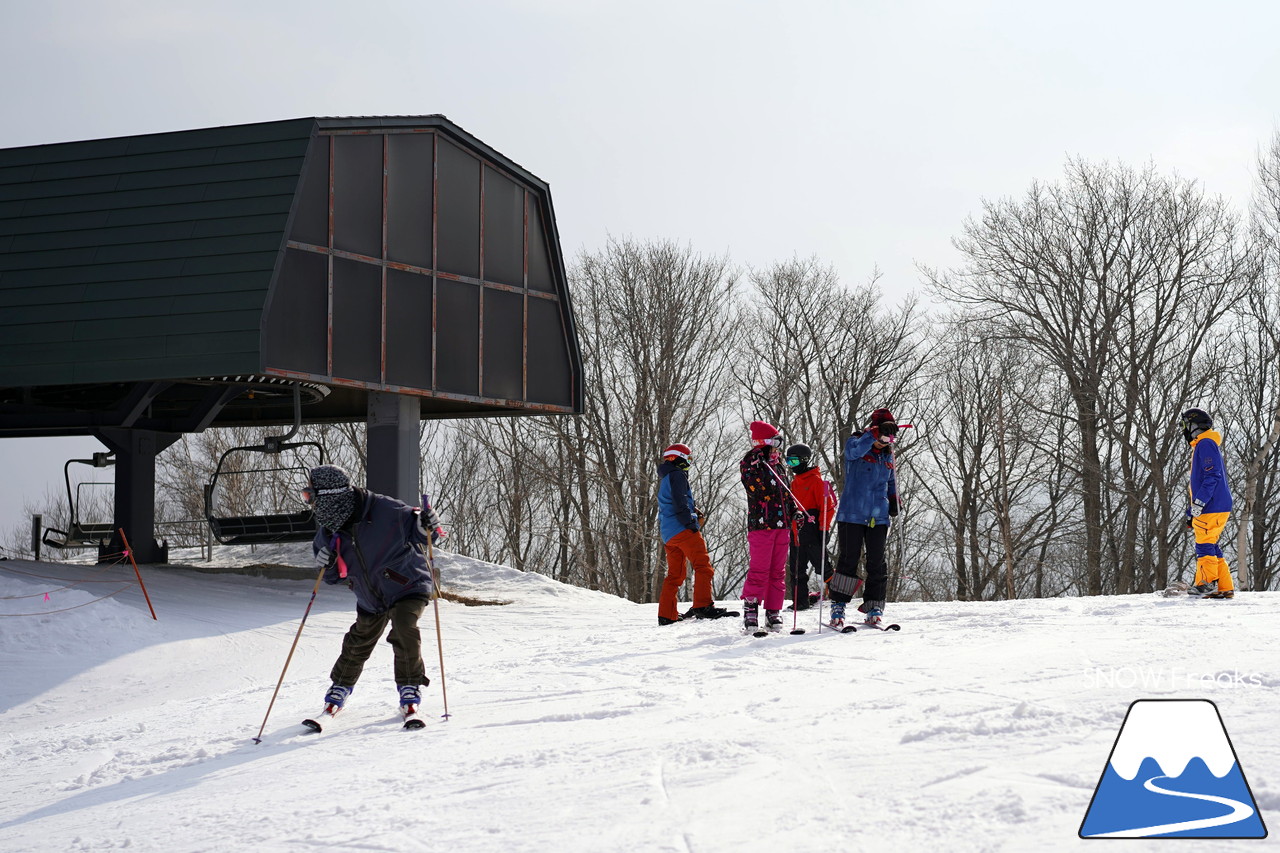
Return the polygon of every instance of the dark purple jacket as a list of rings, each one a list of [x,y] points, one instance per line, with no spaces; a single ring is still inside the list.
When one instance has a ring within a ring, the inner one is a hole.
[[[417,510],[393,498],[356,488],[353,517],[340,531],[334,532],[320,527],[313,542],[314,553],[327,549],[335,554],[325,572],[324,581],[330,584],[346,583],[355,593],[358,609],[380,615],[398,601],[411,597],[430,598],[433,584],[425,556],[417,546],[427,547],[427,539],[419,525]],[[337,556],[345,564],[346,578],[342,577]]]

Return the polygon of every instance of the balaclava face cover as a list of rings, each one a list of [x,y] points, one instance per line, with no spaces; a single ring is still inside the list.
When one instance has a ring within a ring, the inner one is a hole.
[[[315,513],[318,524],[326,529],[336,532],[346,524],[354,511],[355,497],[348,475],[340,468],[330,465],[324,465],[312,469],[310,473],[311,486],[316,490],[315,505]]]

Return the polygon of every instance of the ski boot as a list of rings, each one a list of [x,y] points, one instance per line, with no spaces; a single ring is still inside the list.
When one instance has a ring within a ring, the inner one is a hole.
[[[876,627],[881,627],[883,620],[883,612],[884,602],[876,600],[864,600],[858,609],[864,614],[864,624]]]
[[[421,701],[420,689],[418,685],[398,685],[400,707],[404,721],[404,729],[417,729],[425,726],[425,722],[417,715]]]
[[[696,619],[715,619],[739,615],[736,611],[731,611],[724,608],[716,607],[714,603],[703,607],[692,607],[683,614],[682,618],[687,619],[691,618]]]
[[[324,699],[326,706],[324,713],[331,715],[335,714],[344,707],[346,700],[354,690],[354,686],[345,686],[333,684],[325,695]]]
[[[682,620],[685,617],[679,616],[675,619],[659,616],[658,619],[658,626],[664,626],[674,624]]]
[[[831,604],[831,610],[830,617],[827,622],[827,626],[838,631],[842,631],[845,626],[845,614],[846,604],[842,602],[837,602],[833,601]]]
[[[324,700],[326,704],[323,711],[314,717],[303,720],[301,724],[315,732],[321,732],[343,707],[346,700],[354,690],[354,686],[346,686],[333,684],[325,695]]]
[[[766,624],[766,628],[770,631],[777,632],[782,630],[783,626],[783,621],[779,610],[765,610]]]
[[[755,633],[759,626],[758,615],[759,602],[755,600],[744,600],[743,617],[744,623],[743,627],[744,633],[750,634]]]

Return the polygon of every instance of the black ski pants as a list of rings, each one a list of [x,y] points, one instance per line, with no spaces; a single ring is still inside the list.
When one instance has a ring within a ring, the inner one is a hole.
[[[357,608],[356,619],[344,637],[341,652],[331,671],[332,683],[353,687],[361,675],[364,665],[376,646],[384,629],[390,624],[387,640],[393,648],[395,683],[399,685],[420,685],[428,683],[421,651],[421,639],[418,622],[426,607],[426,600],[417,597],[399,600],[382,614],[373,614]]]
[[[797,610],[809,608],[809,573],[811,565],[814,573],[825,572],[828,577],[834,569],[834,563],[829,553],[824,556],[823,551],[829,544],[830,532],[821,531],[817,523],[809,522],[800,527],[797,542],[793,542],[790,550],[788,594]]]
[[[837,528],[839,551],[836,573],[850,579],[845,581],[833,577],[830,586],[832,601],[848,603],[852,597],[850,590],[855,589],[859,559],[865,550],[866,579],[863,591],[863,600],[884,601],[887,588],[886,540],[890,525],[865,525],[838,521]]]

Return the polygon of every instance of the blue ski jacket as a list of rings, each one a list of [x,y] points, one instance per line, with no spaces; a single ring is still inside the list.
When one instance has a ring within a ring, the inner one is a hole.
[[[313,540],[313,551],[317,556],[327,552],[327,567],[323,578],[327,584],[346,583],[355,593],[358,610],[380,615],[397,602],[407,598],[430,598],[433,587],[432,577],[425,556],[417,546],[427,544],[427,536],[420,524],[417,510],[396,499],[356,488],[356,507],[351,520],[341,530],[334,532],[321,527]]]
[[[660,482],[658,494],[660,534],[665,543],[686,529],[697,532],[700,528],[697,518],[698,512],[686,472],[670,461],[663,461],[658,468]]]
[[[872,446],[876,439],[872,433],[867,432],[847,438],[844,448],[844,482],[836,516],[836,521],[871,526],[890,523],[890,500],[897,501],[897,489],[893,451],[891,445],[877,452]]]
[[[1192,455],[1190,469],[1189,500],[1202,502],[1205,513],[1231,512],[1233,506],[1231,493],[1220,448],[1221,434],[1215,430],[1206,430],[1191,442]],[[1186,514],[1190,518],[1190,507]]]

